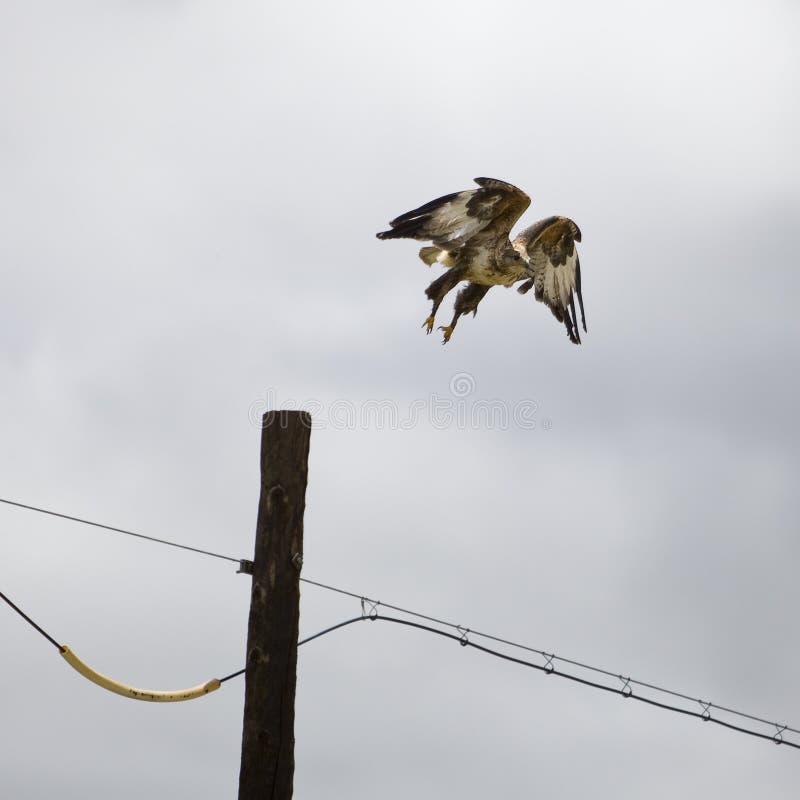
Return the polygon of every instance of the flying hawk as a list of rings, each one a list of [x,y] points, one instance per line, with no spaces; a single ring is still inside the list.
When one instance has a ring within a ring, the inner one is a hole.
[[[399,216],[390,222],[390,229],[376,234],[379,239],[407,238],[432,242],[433,246],[422,247],[418,255],[428,265],[439,264],[448,270],[429,285],[425,294],[434,303],[430,315],[423,324],[428,334],[432,332],[436,313],[446,294],[464,280],[469,283],[457,293],[452,324],[438,328],[444,332],[443,344],[448,342],[460,316],[471,311],[475,315],[480,302],[492,286],[522,283],[517,289],[522,295],[534,287],[536,300],[547,304],[558,321],[564,323],[569,339],[575,344],[581,343],[573,298],[577,295],[584,332],[586,327],[581,288],[580,265],[575,243],[581,240],[580,230],[574,222],[566,217],[554,216],[540,221],[522,231],[512,242],[509,238],[511,229],[530,204],[530,197],[518,188],[501,180],[486,178],[475,178],[479,188],[446,195]]]

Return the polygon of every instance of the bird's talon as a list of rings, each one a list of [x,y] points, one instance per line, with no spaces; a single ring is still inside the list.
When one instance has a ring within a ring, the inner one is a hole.
[[[434,316],[429,316],[423,323],[423,328],[426,328],[426,334],[430,334],[432,332],[434,325]]]
[[[454,330],[454,326],[440,326],[439,330],[443,331],[443,340],[442,344],[446,344],[450,339]]]

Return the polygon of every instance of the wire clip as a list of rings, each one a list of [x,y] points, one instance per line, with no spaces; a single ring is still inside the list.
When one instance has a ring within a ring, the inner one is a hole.
[[[622,690],[621,688],[620,692],[623,697],[627,698],[631,696],[633,692],[631,685],[631,677],[625,678],[624,679],[622,675],[618,675],[619,680],[623,682]]]
[[[460,635],[459,642],[461,646],[466,646],[470,644],[468,636],[470,629],[457,625],[456,628]]]
[[[380,605],[380,601],[374,601],[363,596],[360,598],[362,617],[369,617],[371,620],[375,620],[378,616],[378,606]],[[368,604],[369,606],[369,610],[365,609]]]
[[[244,559],[239,560],[239,567],[237,570],[237,574],[246,574],[253,575],[254,563],[253,561]]]

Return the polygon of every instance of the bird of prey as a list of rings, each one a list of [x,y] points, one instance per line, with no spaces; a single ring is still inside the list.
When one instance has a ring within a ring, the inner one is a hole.
[[[580,265],[575,243],[581,240],[580,229],[571,219],[559,216],[548,217],[527,228],[510,241],[510,231],[530,203],[530,197],[518,188],[504,181],[489,178],[475,178],[479,188],[448,194],[401,215],[390,222],[390,229],[376,234],[379,239],[409,238],[433,243],[419,250],[419,257],[429,266],[437,264],[446,268],[445,272],[428,286],[426,294],[433,304],[431,313],[423,324],[428,334],[432,332],[436,313],[446,294],[463,281],[468,282],[457,294],[451,324],[440,327],[444,335],[443,345],[449,341],[460,316],[469,312],[476,314],[478,305],[492,286],[502,285],[506,287],[522,282],[517,291],[524,294],[534,287],[536,300],[545,303],[559,322],[564,323],[570,342],[581,344],[574,301],[577,294],[584,332],[586,327],[581,288]]]

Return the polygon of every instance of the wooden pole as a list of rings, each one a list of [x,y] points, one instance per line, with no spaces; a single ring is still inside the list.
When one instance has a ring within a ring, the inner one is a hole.
[[[311,425],[310,414],[298,411],[271,411],[263,416],[261,450],[261,488],[257,522],[246,660],[244,717],[238,800],[290,800],[293,792],[294,756],[294,716],[299,609],[299,581],[303,547],[303,521]]]

